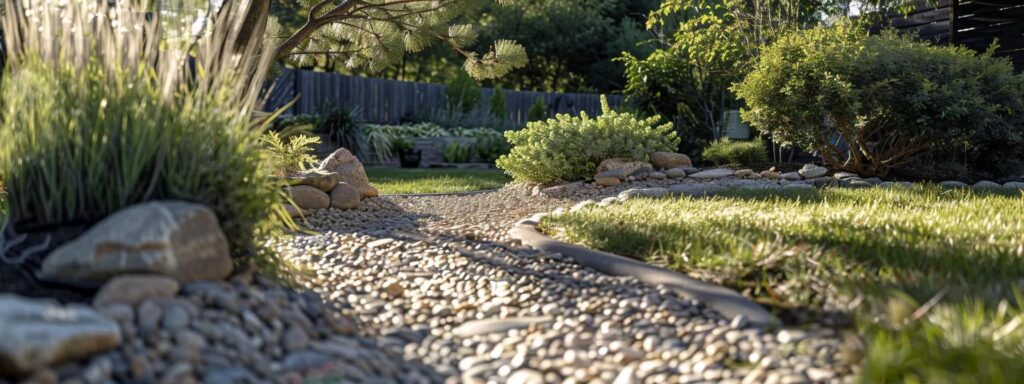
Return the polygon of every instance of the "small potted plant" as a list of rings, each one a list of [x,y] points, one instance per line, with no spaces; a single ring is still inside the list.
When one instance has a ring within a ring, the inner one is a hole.
[[[420,165],[422,157],[422,151],[414,148],[414,144],[410,140],[403,138],[398,138],[392,141],[392,147],[399,155],[400,166],[403,168],[418,168]]]

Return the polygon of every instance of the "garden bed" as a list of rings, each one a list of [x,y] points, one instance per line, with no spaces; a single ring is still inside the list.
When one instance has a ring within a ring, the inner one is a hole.
[[[1024,317],[1011,291],[1024,275],[1024,200],[1019,191],[975,191],[917,187],[910,189],[843,189],[727,192],[712,198],[634,199],[619,205],[588,208],[545,219],[541,224],[548,233],[586,246],[659,264],[705,279],[730,286],[769,306],[790,324],[858,325],[869,344],[862,374],[870,381],[909,377],[932,378],[1021,378],[1019,343],[1024,332],[1016,326]]]

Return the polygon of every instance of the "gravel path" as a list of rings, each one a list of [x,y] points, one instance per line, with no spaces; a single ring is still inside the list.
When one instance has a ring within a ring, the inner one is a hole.
[[[743,318],[726,319],[700,303],[677,297],[672,291],[626,278],[607,276],[580,266],[556,254],[542,254],[509,239],[506,234],[512,223],[533,213],[571,206],[575,201],[613,196],[628,188],[663,186],[680,181],[656,180],[603,189],[583,184],[548,192],[563,198],[554,198],[517,188],[468,196],[393,197],[366,200],[361,208],[349,211],[327,210],[314,212],[308,224],[321,234],[296,236],[275,244],[290,261],[308,268],[310,276],[305,284],[325,297],[348,303],[347,314],[356,319],[365,337],[374,339],[383,350],[410,362],[397,368],[420,372],[420,363],[433,369],[429,375],[410,375],[432,382],[686,383],[690,382],[781,383],[850,381],[851,366],[845,362],[859,354],[856,345],[829,329],[768,331],[747,327]],[[330,380],[331,371],[320,374]]]

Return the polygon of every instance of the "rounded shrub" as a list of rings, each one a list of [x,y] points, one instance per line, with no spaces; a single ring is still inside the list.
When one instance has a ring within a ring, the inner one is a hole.
[[[717,165],[734,164],[739,164],[748,165],[752,164],[763,163],[767,161],[767,155],[764,142],[760,138],[756,138],[750,141],[731,141],[728,137],[723,139],[713,142],[703,150],[702,161]]]
[[[963,47],[934,46],[890,33],[872,35],[846,21],[832,27],[821,27],[795,32],[782,37],[762,52],[749,75],[733,89],[749,106],[742,111],[742,118],[777,140],[815,149],[832,166],[865,175],[885,175],[897,167],[911,165],[925,156],[957,161],[976,172],[982,169],[996,170],[1006,159],[1024,156],[1020,149],[1024,142],[1024,77],[1015,74],[1009,61],[975,53]]]
[[[671,123],[659,125],[660,117],[641,119],[632,114],[612,111],[606,99],[602,97],[602,114],[596,118],[591,118],[584,113],[577,117],[561,114],[552,119],[529,123],[524,130],[506,132],[506,137],[513,147],[509,154],[500,157],[495,164],[518,181],[540,183],[581,180],[592,177],[598,164],[607,158],[629,158],[646,161],[651,153],[658,151],[674,151],[680,143]]]

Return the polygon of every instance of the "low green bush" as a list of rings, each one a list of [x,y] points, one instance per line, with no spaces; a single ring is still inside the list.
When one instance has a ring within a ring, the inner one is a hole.
[[[326,134],[331,143],[350,150],[354,153],[360,156],[368,156],[366,138],[361,125],[358,123],[356,111],[350,109],[345,107],[329,107],[327,112],[318,117],[315,128],[316,133]]]
[[[865,175],[885,175],[895,168],[920,160],[922,155],[936,156],[962,163],[975,172],[998,168],[1010,159],[1024,157],[1024,77],[1016,73],[1008,60],[994,58],[988,54],[979,55],[963,47],[935,46],[891,33],[871,35],[849,22],[834,26],[798,31],[782,37],[762,52],[749,75],[733,88],[748,106],[742,112],[743,119],[773,136],[776,141],[792,143],[818,151],[831,166]],[[840,139],[850,147],[849,152],[841,146]]]
[[[548,113],[547,106],[545,101],[542,97],[538,97],[528,110],[527,115],[527,122],[541,121],[548,118]]]
[[[492,130],[487,129],[477,131],[472,135],[476,140],[475,146],[477,155],[481,161],[490,163],[494,162],[501,156],[506,154],[510,151],[511,147],[502,133]]]
[[[679,140],[670,123],[659,125],[660,117],[641,119],[632,114],[616,112],[609,107],[606,99],[602,97],[602,115],[592,119],[584,113],[578,117],[562,114],[545,121],[529,123],[524,130],[506,132],[506,137],[513,147],[509,154],[500,157],[496,163],[517,181],[544,183],[581,180],[592,177],[599,162],[609,158],[632,158],[638,160],[647,160],[654,151],[674,151],[679,144]]]
[[[314,166],[318,161],[317,157],[312,154],[314,150],[313,145],[321,143],[319,138],[303,135],[294,135],[283,139],[279,133],[271,131],[264,134],[261,139],[265,156],[264,166],[265,172],[271,175],[280,177],[297,172],[305,171]]]
[[[702,161],[716,165],[736,164],[747,165],[767,162],[767,155],[764,143],[760,138],[756,138],[750,141],[732,141],[728,138],[724,138],[717,141],[713,142],[703,150]]]
[[[450,143],[445,147],[444,154],[445,161],[449,163],[467,163],[471,161],[473,152],[473,145],[456,140]]]

